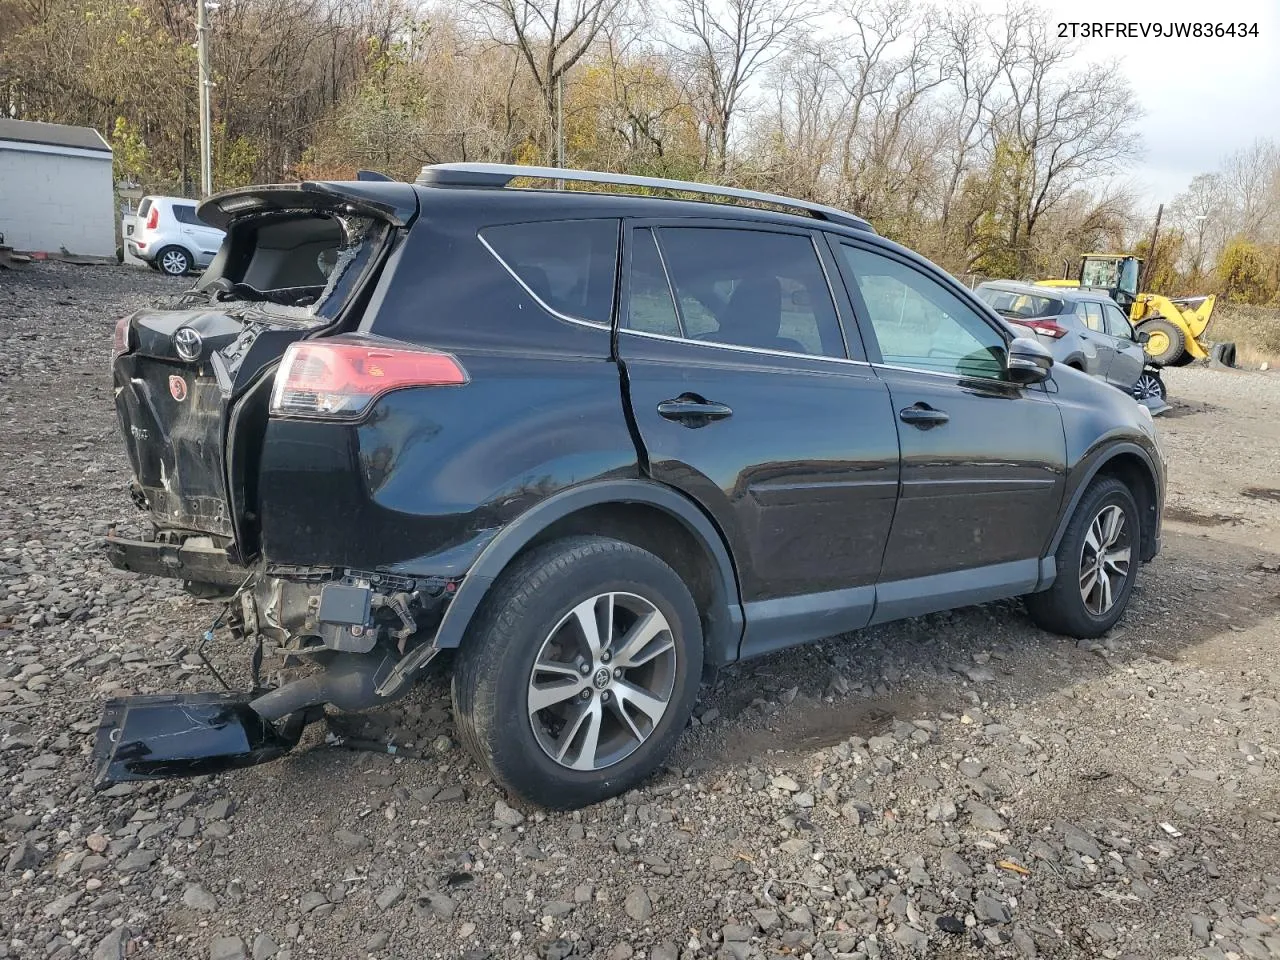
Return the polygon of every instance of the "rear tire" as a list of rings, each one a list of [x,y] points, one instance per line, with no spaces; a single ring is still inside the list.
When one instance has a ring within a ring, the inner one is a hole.
[[[453,671],[452,689],[455,717],[461,741],[502,787],[526,801],[555,809],[571,809],[598,802],[634,787],[660,766],[689,720],[697,694],[703,659],[701,626],[692,596],[680,577],[659,558],[635,545],[602,537],[582,536],[547,542],[516,561],[496,582],[467,631]]]
[[[180,277],[190,272],[193,264],[191,256],[182,247],[170,246],[164,248],[157,253],[155,258],[159,271],[169,276]]]
[[[1147,332],[1151,338],[1145,346],[1147,354],[1154,363],[1165,366],[1178,365],[1178,361],[1186,352],[1186,343],[1183,331],[1174,323],[1162,317],[1157,317],[1139,324],[1136,329],[1139,332]]]
[[[1112,477],[1104,477],[1095,480],[1086,491],[1075,511],[1055,555],[1057,570],[1055,581],[1048,590],[1026,596],[1025,602],[1032,621],[1049,632],[1082,638],[1096,638],[1112,628],[1126,610],[1137,574],[1141,538],[1138,509],[1132,493],[1122,481]]]

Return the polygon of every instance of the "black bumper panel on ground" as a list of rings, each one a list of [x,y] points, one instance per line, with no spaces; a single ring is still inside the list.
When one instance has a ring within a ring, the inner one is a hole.
[[[141,696],[112,699],[105,704],[93,751],[95,788],[99,789],[124,781],[151,780],[203,775],[265,763],[283,756],[296,744],[250,708],[244,695],[220,693],[196,693]]]
[[[244,568],[231,564],[225,551],[215,547],[178,545],[107,537],[105,547],[110,562],[114,568],[141,574],[174,578],[229,587],[239,586],[249,573]]]

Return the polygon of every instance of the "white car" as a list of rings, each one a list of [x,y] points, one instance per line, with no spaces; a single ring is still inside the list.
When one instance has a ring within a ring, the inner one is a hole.
[[[130,254],[163,273],[173,276],[182,276],[197,268],[207,267],[217,252],[225,235],[224,231],[201,222],[196,215],[197,202],[186,198],[162,196],[143,197],[135,220],[125,240]]]

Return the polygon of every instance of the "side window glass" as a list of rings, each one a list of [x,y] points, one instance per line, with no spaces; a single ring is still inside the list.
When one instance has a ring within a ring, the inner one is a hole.
[[[174,204],[172,208],[176,219],[180,222],[185,224],[194,225],[201,224],[197,218],[195,205]]]
[[[535,222],[485,228],[480,235],[507,267],[542,304],[559,314],[605,324],[611,323],[618,247],[619,220],[609,219]]]
[[[969,377],[1005,379],[1006,344],[1003,338],[975,311],[940,284],[920,272],[893,259],[842,243],[840,249],[865,303],[869,322],[886,364]]]
[[[660,258],[652,230],[645,228],[632,231],[632,248],[630,260],[629,291],[624,322],[626,328],[637,331],[680,337],[681,331],[666,273]]]
[[[1104,307],[1105,319],[1108,333],[1117,338],[1125,340],[1133,340],[1133,334],[1131,325],[1121,310],[1107,303]]]
[[[1101,305],[1095,302],[1084,302],[1085,312],[1085,321],[1089,329],[1100,332],[1105,332],[1101,309]]]
[[[657,236],[679,306],[686,338],[791,353],[844,358],[845,350],[832,297],[811,239],[804,235],[732,228],[662,227]]]

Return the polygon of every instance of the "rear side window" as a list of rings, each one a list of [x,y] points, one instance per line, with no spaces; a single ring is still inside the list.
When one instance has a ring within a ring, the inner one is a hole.
[[[684,336],[690,339],[791,353],[835,357],[846,356],[832,297],[811,239],[804,235],[732,228],[664,227],[656,232],[662,260],[676,297]]]
[[[632,235],[633,248],[630,260],[630,283],[624,324],[627,329],[676,337],[682,335],[669,284],[656,244],[652,229],[635,229]]]
[[[558,314],[603,324],[611,324],[620,226],[617,219],[537,222],[491,227],[482,230],[480,236],[527,290],[546,307]]]
[[[1099,332],[1105,332],[1102,317],[1101,305],[1095,302],[1081,302],[1076,305],[1075,312],[1089,329]]]
[[[175,219],[184,224],[202,225],[202,222],[196,217],[196,206],[185,204],[174,204],[172,208]]]

